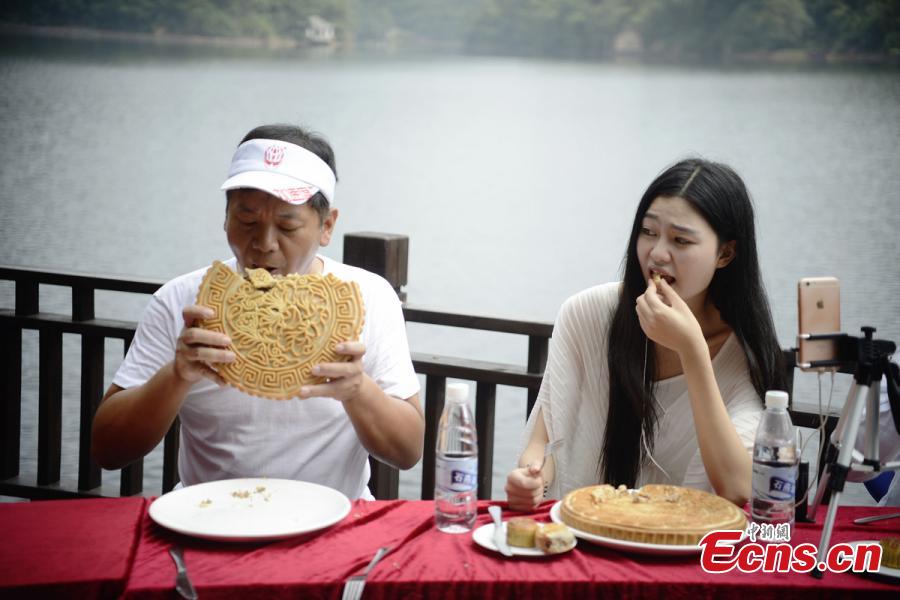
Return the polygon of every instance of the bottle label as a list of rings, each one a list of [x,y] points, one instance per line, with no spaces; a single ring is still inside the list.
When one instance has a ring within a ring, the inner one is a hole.
[[[795,488],[797,477],[798,467],[797,463],[790,465],[769,465],[754,461],[753,468],[752,490],[754,499],[759,499],[775,501],[793,501],[795,497]]]
[[[477,479],[478,461],[477,457],[452,458],[436,456],[435,485],[447,491],[461,492],[474,490],[477,486]]]

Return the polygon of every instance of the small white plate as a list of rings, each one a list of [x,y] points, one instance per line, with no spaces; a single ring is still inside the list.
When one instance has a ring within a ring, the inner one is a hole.
[[[894,579],[900,579],[900,569],[886,566],[881,564],[878,571],[868,571],[860,574],[868,574],[881,576]],[[878,544],[878,540],[856,540],[858,541],[843,542],[854,547],[859,544]]]
[[[472,536],[473,540],[479,545],[489,550],[500,552],[493,540],[493,536],[495,527],[494,523],[488,523],[474,530]],[[550,557],[565,553],[574,548],[577,543],[577,539],[571,547],[564,551],[559,553],[546,553],[536,547],[528,548],[514,546],[510,545],[510,549],[514,556],[531,557]],[[503,535],[506,536],[506,521],[503,524]]]
[[[241,542],[275,540],[312,532],[328,527],[342,520],[349,513],[351,506],[349,499],[339,491],[314,483],[280,479],[258,478],[247,478],[215,481],[186,487],[168,493],[156,499],[149,508],[149,515],[157,524],[179,533],[212,540]]]
[[[597,535],[582,531],[569,525],[575,536],[593,543],[633,553],[656,555],[690,555],[699,553],[702,548],[698,545],[677,545],[644,543],[617,539]],[[550,511],[551,520],[558,523],[564,523],[561,517],[561,501],[557,501],[552,507]],[[737,543],[747,537],[745,533]]]

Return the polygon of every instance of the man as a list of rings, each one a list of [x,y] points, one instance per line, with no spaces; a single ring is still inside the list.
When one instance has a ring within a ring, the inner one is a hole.
[[[230,478],[264,476],[317,482],[339,490],[351,498],[372,498],[366,486],[369,476],[368,453],[403,470],[414,466],[422,455],[424,421],[418,397],[419,385],[411,363],[400,302],[388,282],[374,274],[341,264],[317,253],[330,242],[339,211],[332,206],[336,179],[333,153],[327,141],[298,127],[275,125],[255,128],[244,137],[233,158],[228,178],[222,186],[227,198],[225,232],[234,257],[225,263],[239,273],[248,268],[264,268],[275,274],[332,273],[340,279],[358,282],[365,305],[365,325],[360,340],[345,340],[336,350],[352,358],[349,362],[317,364],[312,371],[329,382],[302,387],[298,400],[276,401],[250,396],[222,382],[213,365],[235,361],[227,335],[194,327],[197,320],[213,316],[213,309],[194,305],[206,267],[167,282],[153,297],[138,326],[132,345],[94,417],[92,446],[94,457],[104,468],[119,468],[145,455],[159,443],[177,415],[181,420],[179,475],[183,485]]]

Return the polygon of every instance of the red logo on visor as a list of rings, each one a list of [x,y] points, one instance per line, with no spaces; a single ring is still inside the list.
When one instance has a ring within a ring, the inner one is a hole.
[[[282,161],[284,157],[284,147],[276,146],[269,146],[264,153],[264,161],[268,166],[277,167]]]

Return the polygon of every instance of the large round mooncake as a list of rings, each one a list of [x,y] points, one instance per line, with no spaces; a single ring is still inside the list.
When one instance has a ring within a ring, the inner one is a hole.
[[[238,357],[231,363],[219,363],[213,366],[227,383],[247,393],[266,398],[283,400],[297,397],[301,386],[327,381],[312,374],[311,368],[318,363],[348,361],[351,357],[336,352],[335,347],[340,342],[358,340],[363,327],[364,307],[358,284],[341,280],[331,274],[274,276],[264,269],[249,269],[246,279],[216,260],[205,275],[197,297],[197,304],[213,308],[216,312],[215,317],[200,321],[198,326],[228,335],[231,340],[230,350]]]
[[[628,490],[621,486],[617,489],[605,484],[573,490],[564,497],[560,510],[562,520],[575,529],[599,536],[644,543],[674,545],[695,545],[708,532],[716,530],[743,530],[746,525],[746,517],[743,511],[728,500],[701,490],[671,485],[649,484],[637,490]]]

